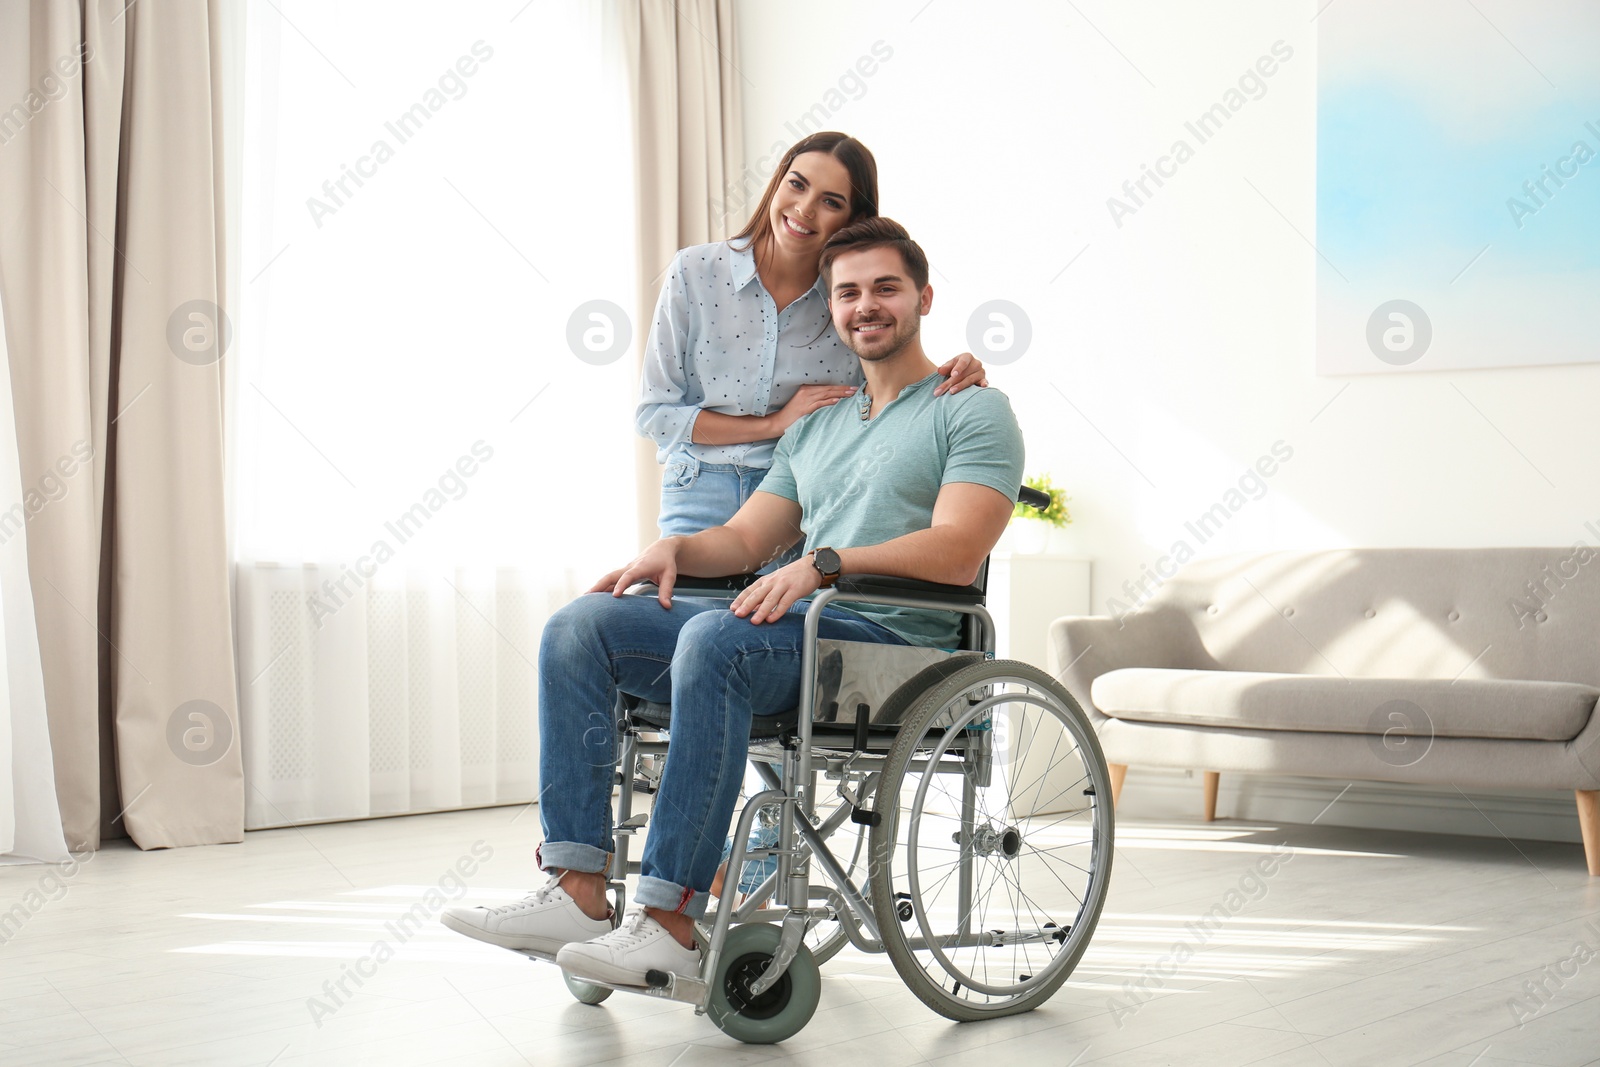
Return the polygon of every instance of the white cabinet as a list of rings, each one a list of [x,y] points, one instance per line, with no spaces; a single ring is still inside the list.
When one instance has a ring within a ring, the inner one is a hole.
[[[1058,554],[997,552],[991,556],[987,602],[997,624],[997,657],[1022,660],[1045,669],[1048,626],[1060,616],[1093,614],[1091,599],[1091,560]]]

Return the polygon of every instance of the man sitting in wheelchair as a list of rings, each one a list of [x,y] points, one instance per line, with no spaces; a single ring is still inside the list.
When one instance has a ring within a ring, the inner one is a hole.
[[[783,435],[763,484],[727,524],[687,537],[665,537],[554,615],[544,629],[539,664],[542,843],[535,856],[549,884],[513,906],[449,908],[442,920],[453,930],[498,946],[550,954],[574,978],[643,986],[647,970],[692,977],[700,966],[693,921],[704,915],[744,775],[751,717],[789,712],[799,700],[805,598],[845,574],[879,574],[954,585],[972,584],[1011,515],[1023,472],[1023,440],[1006,396],[997,389],[972,389],[934,401],[933,390],[942,380],[921,344],[920,323],[933,303],[925,254],[897,222],[873,217],[834,234],[821,256],[820,269],[838,334],[861,361],[866,383],[860,394],[809,414]],[[633,907],[619,925],[608,907],[605,878],[614,843],[610,802],[617,756],[613,709],[618,691],[672,707],[671,743],[655,804]],[[958,616],[951,612],[863,604],[852,610],[829,605],[820,621],[821,638],[950,648],[958,646]],[[672,596],[678,575],[708,577],[750,573],[803,539],[810,553],[747,586],[733,601]],[[639,581],[658,584],[657,598],[622,594]]]

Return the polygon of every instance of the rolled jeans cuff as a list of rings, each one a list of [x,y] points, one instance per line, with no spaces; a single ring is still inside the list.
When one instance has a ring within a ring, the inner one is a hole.
[[[587,873],[604,873],[609,869],[610,853],[590,845],[577,843],[545,841],[536,848],[536,862],[544,872],[553,873],[557,870],[570,870]]]
[[[710,892],[696,892],[671,882],[651,876],[641,876],[633,901],[639,905],[684,914],[694,919],[702,919],[709,905]]]

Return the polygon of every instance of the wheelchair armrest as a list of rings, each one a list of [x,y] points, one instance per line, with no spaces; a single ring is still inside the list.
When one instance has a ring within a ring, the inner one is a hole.
[[[736,594],[751,585],[759,576],[754,573],[706,578],[680,575],[674,586],[674,595],[703,596],[714,596]]]
[[[680,575],[674,585],[673,595],[719,598],[730,597],[740,592],[754,582],[759,575],[751,573],[718,577],[700,577]],[[630,587],[630,592],[644,587],[655,588],[656,583],[649,581],[641,581]]]
[[[841,577],[836,584],[841,591],[866,596],[879,594],[975,605],[984,603],[985,590],[977,585],[949,585],[893,576],[862,574]],[[674,587],[674,595],[710,597],[714,598],[731,597],[751,585],[760,575],[752,573],[712,578],[680,576]],[[630,591],[656,587],[654,582],[642,581],[630,587]]]
[[[879,594],[971,605],[983,604],[985,595],[984,590],[976,585],[950,585],[884,575],[851,575],[841,577],[835,584],[841,591],[861,595]]]

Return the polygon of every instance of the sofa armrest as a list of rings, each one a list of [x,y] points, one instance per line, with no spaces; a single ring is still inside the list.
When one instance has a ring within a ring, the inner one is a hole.
[[[1093,682],[1099,675],[1125,667],[1146,667],[1187,669],[1217,666],[1204,649],[1195,630],[1181,612],[1169,610],[1139,610],[1119,617],[1101,616],[1060,617],[1051,624],[1047,645],[1048,671],[1069,690],[1096,726],[1106,719],[1089,697]]]

